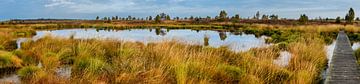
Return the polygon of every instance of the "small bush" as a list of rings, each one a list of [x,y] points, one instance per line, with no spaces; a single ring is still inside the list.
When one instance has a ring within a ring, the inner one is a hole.
[[[360,48],[356,50],[355,51],[355,55],[358,61],[358,64],[360,64]]]
[[[16,56],[15,56],[11,53],[10,52],[0,51],[0,63],[1,67],[21,67],[22,65],[22,60]]]
[[[11,56],[7,55],[1,55],[0,58],[0,65],[3,67],[12,65],[11,64]]]
[[[20,77],[23,79],[30,79],[34,77],[35,77],[36,73],[40,71],[41,69],[39,67],[33,66],[28,66],[21,68],[17,73],[19,76]]]
[[[39,62],[38,58],[33,55],[35,54],[29,51],[25,51],[23,50],[19,49],[12,52],[12,53],[17,56],[22,60],[22,63],[24,66],[35,65]]]
[[[222,64],[221,64],[217,66],[217,76],[218,76],[217,78],[221,79],[223,81],[231,83],[234,82],[238,82],[243,75],[244,75],[245,71],[246,70],[242,70],[241,68],[234,66]]]
[[[0,50],[5,50],[5,47],[1,45],[0,46]]]
[[[17,49],[17,45],[16,40],[12,40],[10,41],[6,41],[3,45],[3,47],[6,49],[4,50],[11,51]]]
[[[107,67],[108,69],[108,64],[103,61],[99,59],[93,58],[85,58],[81,59],[78,59],[75,63],[73,67],[73,73],[76,74],[81,77],[85,77],[85,79],[94,78],[95,78],[95,81],[97,77],[101,77],[101,76],[106,74],[109,75],[111,74],[107,74],[108,72]]]
[[[287,50],[287,48],[289,44],[286,42],[280,42],[279,44],[278,42],[278,46],[277,44],[278,48],[280,48],[282,50]]]

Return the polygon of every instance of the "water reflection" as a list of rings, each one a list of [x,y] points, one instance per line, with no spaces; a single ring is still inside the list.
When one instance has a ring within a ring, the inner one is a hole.
[[[204,37],[204,46],[209,46],[209,39],[210,39],[206,34]]]
[[[259,37],[258,39],[255,35],[251,34],[245,34],[238,32],[233,32],[231,33],[223,31],[200,30],[196,31],[197,30],[183,29],[172,30],[166,29],[157,28],[155,29],[141,29],[119,30],[115,30],[107,31],[109,30],[89,29],[69,29],[49,31],[37,31],[37,35],[32,38],[40,38],[46,35],[46,34],[50,34],[54,36],[61,37],[69,38],[71,37],[75,39],[89,39],[93,38],[100,39],[114,39],[126,41],[133,41],[142,42],[146,44],[150,42],[157,42],[165,40],[169,40],[174,39],[180,42],[183,42],[191,44],[202,45],[206,45],[214,47],[227,46],[231,49],[235,51],[245,51],[251,48],[261,47],[265,47],[271,45],[265,43],[265,36]],[[151,31],[155,30],[155,32]]]
[[[219,36],[222,41],[226,40],[227,37],[226,32],[224,32],[220,31],[219,34]]]
[[[167,33],[163,30],[159,28],[156,28],[155,31],[156,35],[158,35],[165,36],[166,34]],[[169,33],[169,30],[168,31]]]
[[[355,50],[356,50],[360,48],[360,43],[358,42],[354,43],[353,42],[352,49]]]

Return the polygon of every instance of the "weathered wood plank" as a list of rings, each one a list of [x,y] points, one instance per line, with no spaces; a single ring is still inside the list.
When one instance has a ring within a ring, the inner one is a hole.
[[[360,84],[360,70],[359,66],[356,62],[356,57],[354,56],[354,52],[351,47],[350,41],[349,41],[348,37],[344,31],[340,31],[337,38],[334,52],[330,65],[328,74],[326,79],[325,84]]]

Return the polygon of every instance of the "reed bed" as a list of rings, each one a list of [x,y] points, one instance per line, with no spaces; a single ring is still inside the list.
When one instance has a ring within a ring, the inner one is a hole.
[[[191,45],[177,42],[176,40],[145,44],[137,42],[129,42],[110,40],[103,40],[89,39],[83,40],[70,38],[69,39],[47,36],[36,41],[29,41],[22,44],[22,48],[16,50],[16,44],[13,39],[34,35],[35,29],[60,26],[58,24],[54,24],[50,26],[42,24],[33,26],[29,25],[15,29],[7,28],[1,28],[0,37],[0,62],[2,67],[7,66],[22,68],[16,71],[23,83],[37,84],[40,83],[63,84],[68,83],[82,84],[87,83],[176,83],[182,84],[189,83],[201,83],[205,84],[212,83],[233,83],[256,84],[267,84],[271,83],[280,84],[306,84],[319,83],[321,78],[320,73],[325,67],[327,61],[325,53],[324,45],[330,42],[338,30],[343,29],[350,33],[354,33],[353,39],[358,39],[356,33],[359,32],[358,27],[353,25],[348,26],[338,25],[322,25],[318,26],[314,25],[299,26],[283,25],[247,25],[240,28],[230,28],[229,31],[235,30],[258,35],[256,36],[266,35],[272,37],[266,41],[276,44],[273,46],[262,48],[254,48],[248,51],[240,52],[235,52],[226,47],[214,48],[209,46]],[[280,66],[275,64],[274,60],[280,56],[280,52],[285,50],[290,52],[292,56],[288,66]],[[58,70],[66,66],[71,66],[71,73],[69,78],[59,76]],[[204,38],[205,43],[209,38]],[[110,24],[102,24],[108,26]],[[67,25],[60,25],[65,27]]]
[[[235,52],[225,47],[215,48],[207,46],[194,45],[190,45],[173,41],[166,41],[158,43],[152,43],[146,44],[135,42],[128,42],[109,40],[101,40],[89,39],[85,40],[73,39],[67,39],[47,36],[35,42],[30,41],[23,43],[22,49],[15,52],[20,59],[25,60],[22,64],[26,65],[18,71],[23,82],[30,83],[110,83],[177,83],[181,84],[190,83],[234,83],[257,84],[280,83],[304,84],[305,83],[318,83],[321,70],[323,70],[326,63],[325,51],[318,52],[324,48],[324,43],[317,35],[309,34],[305,35],[309,37],[302,37],[296,41],[290,43],[285,47],[293,56],[288,66],[280,66],[273,63],[275,58],[279,57],[279,53],[282,49],[275,45],[270,47],[262,48],[255,48],[245,52]],[[71,66],[71,78],[58,77],[56,71],[63,66]],[[43,67],[36,67],[40,62]],[[30,62],[28,57],[34,58]]]

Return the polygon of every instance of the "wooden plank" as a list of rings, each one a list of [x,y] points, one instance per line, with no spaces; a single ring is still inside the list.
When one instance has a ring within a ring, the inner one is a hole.
[[[348,37],[344,31],[340,31],[337,38],[334,52],[330,65],[328,74],[326,79],[325,84],[360,84],[360,75],[359,66],[356,61],[357,61],[355,56],[354,55],[354,51],[352,50],[350,42]]]

